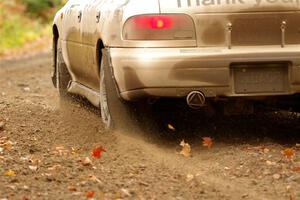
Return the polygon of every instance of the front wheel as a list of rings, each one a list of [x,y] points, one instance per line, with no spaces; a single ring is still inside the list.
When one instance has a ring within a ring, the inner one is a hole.
[[[58,39],[56,54],[56,79],[57,77],[56,82],[58,91],[61,99],[63,99],[69,97],[70,95],[68,92],[68,87],[70,80],[71,82],[71,77],[68,70],[63,58],[62,52],[61,45],[60,41]]]

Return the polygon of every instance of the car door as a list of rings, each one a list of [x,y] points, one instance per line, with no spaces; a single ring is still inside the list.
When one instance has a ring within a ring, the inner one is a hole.
[[[84,50],[82,56],[84,60],[86,73],[88,74],[89,78],[83,84],[97,91],[99,90],[99,68],[97,64],[97,59],[99,59],[97,49],[97,44],[99,37],[100,39],[99,27],[101,15],[101,6],[104,2],[104,0],[88,0],[88,2],[85,6],[83,11],[83,15],[81,27],[82,44]]]
[[[82,55],[84,50],[83,48],[82,41],[81,28],[83,13],[83,9],[88,2],[85,0],[73,0],[68,8],[65,12],[65,14],[63,23],[63,27],[65,31],[65,38],[63,42],[64,55],[68,55],[68,59],[64,59],[70,63],[67,63],[73,77],[73,81],[82,82],[87,79],[88,79],[88,75],[84,69],[85,61]]]

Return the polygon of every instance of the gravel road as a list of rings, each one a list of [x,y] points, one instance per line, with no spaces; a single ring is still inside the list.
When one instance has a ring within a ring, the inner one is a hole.
[[[51,56],[47,51],[33,56],[19,59],[0,61],[0,200],[63,199],[151,199],[163,200],[176,199],[180,200],[191,199],[260,199],[284,199],[295,200],[300,198],[300,118],[299,114],[280,111],[267,112],[249,116],[236,116],[230,117],[218,116],[211,118],[195,115],[182,118],[175,115],[181,110],[173,110],[157,123],[161,125],[158,132],[112,132],[104,130],[99,111],[87,103],[81,101],[61,102],[55,89],[50,82]],[[183,139],[191,146],[191,157],[186,157],[180,154],[181,148],[180,143]],[[213,139],[213,145],[210,149],[202,145],[202,137],[209,137]],[[106,152],[100,152],[100,158],[91,153],[96,147],[103,147]],[[177,130],[171,130],[168,124],[172,125]]]

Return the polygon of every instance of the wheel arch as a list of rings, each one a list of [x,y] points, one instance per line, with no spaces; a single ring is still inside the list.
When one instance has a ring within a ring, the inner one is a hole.
[[[105,46],[102,39],[99,38],[97,42],[96,49],[96,60],[98,68],[98,74],[100,74],[101,63],[102,55],[102,50],[103,48],[104,50]]]

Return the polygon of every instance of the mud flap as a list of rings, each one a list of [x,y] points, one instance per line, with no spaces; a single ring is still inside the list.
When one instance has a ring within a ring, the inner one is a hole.
[[[57,88],[57,76],[56,78],[57,74],[56,70],[57,54],[57,49],[56,51],[57,46],[54,42],[53,44],[52,55],[52,63],[51,78],[52,82],[54,87]]]

